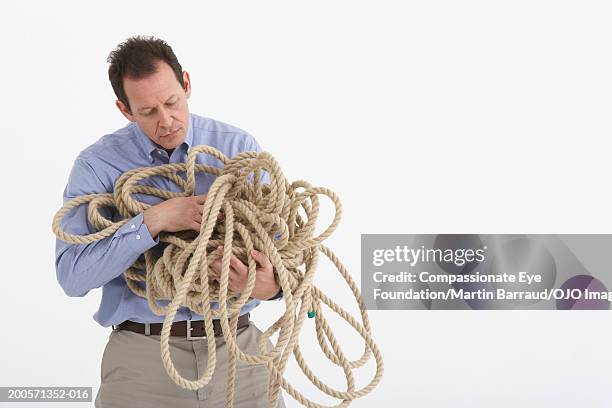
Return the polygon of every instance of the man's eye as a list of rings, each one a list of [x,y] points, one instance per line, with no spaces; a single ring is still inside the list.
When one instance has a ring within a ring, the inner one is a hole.
[[[175,105],[177,101],[172,101],[174,102],[170,102],[166,103],[167,106],[171,106]]]

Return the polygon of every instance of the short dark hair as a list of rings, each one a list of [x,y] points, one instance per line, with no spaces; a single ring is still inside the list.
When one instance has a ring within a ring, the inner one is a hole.
[[[183,88],[185,88],[182,68],[178,60],[171,47],[163,40],[150,36],[133,36],[117,46],[108,56],[107,61],[110,65],[108,69],[109,79],[117,98],[130,110],[130,106],[123,85],[123,80],[126,76],[132,79],[139,79],[150,75],[156,72],[155,62],[160,61],[164,61],[171,67],[174,72],[177,79]]]

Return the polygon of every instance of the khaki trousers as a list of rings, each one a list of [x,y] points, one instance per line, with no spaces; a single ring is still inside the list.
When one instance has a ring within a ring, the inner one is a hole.
[[[95,400],[95,408],[178,408],[225,407],[228,353],[223,337],[216,337],[217,361],[213,377],[205,387],[196,391],[186,390],[176,385],[168,375],[161,360],[160,351],[160,335],[146,335],[124,330],[115,330],[111,332],[102,358],[101,369],[101,384]],[[246,408],[267,407],[268,371],[264,365],[248,365],[242,362],[237,362],[234,401],[234,408]],[[199,378],[206,369],[207,359],[207,339],[189,340],[180,337],[170,336],[170,355],[177,370],[183,377],[192,380]],[[262,333],[251,321],[249,326],[239,329],[237,335],[237,342],[241,350],[250,354],[257,354],[257,341]],[[282,396],[280,396],[278,408],[286,408]],[[272,349],[272,343],[268,340],[268,349]]]

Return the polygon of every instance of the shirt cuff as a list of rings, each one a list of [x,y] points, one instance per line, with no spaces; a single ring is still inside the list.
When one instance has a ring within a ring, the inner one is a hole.
[[[159,243],[159,234],[154,241],[147,226],[144,222],[144,214],[142,211],[117,230],[116,234],[124,237],[134,251],[141,254]]]

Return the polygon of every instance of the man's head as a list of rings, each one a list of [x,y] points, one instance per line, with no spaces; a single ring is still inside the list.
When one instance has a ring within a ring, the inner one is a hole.
[[[173,149],[184,141],[189,119],[189,111],[187,101],[191,92],[189,73],[183,70],[171,48],[165,41],[151,37],[136,36],[128,39],[111,52],[108,58],[110,64],[108,72],[110,81],[117,98],[116,105],[128,120],[137,123],[142,130],[152,141],[166,149]]]

